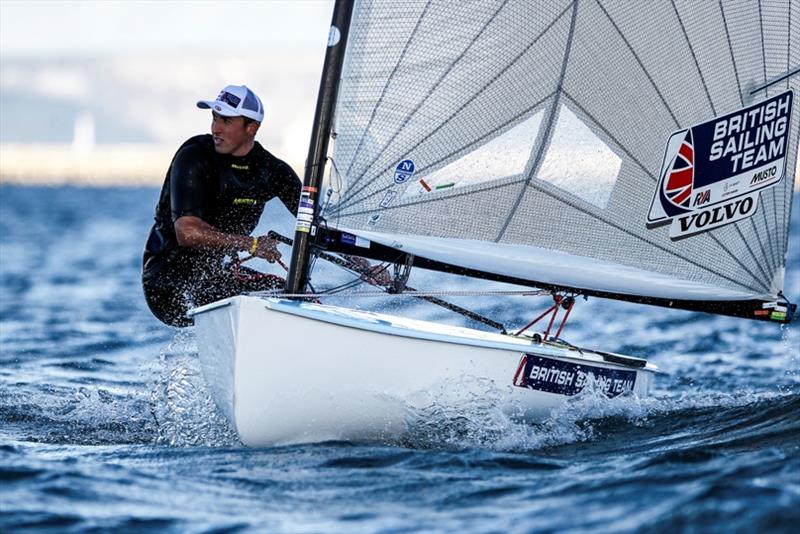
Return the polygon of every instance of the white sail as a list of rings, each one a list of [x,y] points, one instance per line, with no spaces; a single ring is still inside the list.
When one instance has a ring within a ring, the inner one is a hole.
[[[333,204],[323,213],[330,225],[383,235],[388,246],[414,243],[419,251],[433,248],[442,239],[487,243],[493,246],[470,245],[468,254],[439,252],[436,260],[503,273],[526,272],[521,263],[552,250],[562,258],[576,257],[582,268],[596,261],[602,276],[582,278],[583,289],[648,294],[646,282],[619,287],[609,266],[618,265],[623,279],[639,271],[642,280],[658,279],[665,298],[686,298],[681,288],[691,287],[692,300],[776,299],[782,287],[800,124],[800,75],[784,76],[800,66],[800,4],[788,0],[627,2],[604,0],[480,0],[468,3],[439,0],[359,0],[353,16],[336,112],[334,161],[341,181]],[[573,287],[574,277],[561,262],[542,263],[532,280]],[[681,165],[693,165],[692,178],[682,187]],[[502,246],[507,260],[495,262],[497,246]]]

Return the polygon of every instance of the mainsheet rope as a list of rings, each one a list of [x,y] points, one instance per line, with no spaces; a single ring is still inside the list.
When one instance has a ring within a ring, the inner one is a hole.
[[[312,299],[318,301],[322,297],[398,297],[402,296],[422,299],[498,329],[503,333],[508,332],[503,324],[451,303],[439,299],[438,297],[483,296],[539,296],[552,295],[556,302],[555,306],[520,331],[518,335],[549,312],[554,311],[545,335],[549,334],[559,306],[563,297],[546,290],[490,290],[428,291],[422,292],[410,287],[405,286],[405,293],[394,291],[377,281],[376,276],[388,269],[388,264],[381,264],[379,269],[366,269],[346,259],[324,252],[321,257],[348,271],[361,275],[359,279],[346,283],[323,292],[312,291],[307,293],[284,293],[279,290],[253,291],[253,295],[287,298],[299,298]],[[255,257],[251,255],[232,260],[231,268],[233,275],[241,280],[269,278],[286,282],[278,276],[250,270],[246,273],[241,272],[241,264]],[[347,291],[365,283],[381,288],[381,291],[370,292],[360,291]],[[571,302],[555,337],[559,336],[572,309]],[[275,260],[287,273],[288,268],[279,258]],[[270,232],[270,237],[284,237],[274,232]]]
[[[277,296],[289,298],[314,297],[408,297],[441,297],[448,296],[452,297],[467,296],[545,296],[553,294],[548,291],[528,291],[524,290],[514,291],[436,291],[430,292],[414,291],[407,293],[391,293],[384,291],[360,291],[328,293],[329,292],[305,293],[286,293],[277,290],[273,291],[264,291],[254,292],[251,294]]]

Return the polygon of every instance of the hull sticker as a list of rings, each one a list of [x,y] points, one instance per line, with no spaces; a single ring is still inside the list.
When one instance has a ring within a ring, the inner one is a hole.
[[[301,193],[298,208],[295,230],[299,232],[310,233],[314,217],[314,201],[311,197],[312,192],[316,192],[316,188],[310,187],[304,187]]]
[[[388,190],[379,204],[381,208],[387,208],[397,195],[397,192],[393,190]]]
[[[340,241],[342,244],[364,248],[369,248],[371,243],[369,240],[356,235],[345,232],[342,232],[340,236]]]
[[[648,226],[657,226],[670,223],[669,237],[674,240],[683,238],[751,217],[757,210],[760,191],[777,185],[785,175],[793,100],[793,94],[791,90],[756,104],[673,133],[668,140],[659,179],[647,218]]]
[[[785,321],[788,313],[788,307],[786,303],[782,302],[771,302],[762,304],[762,309],[754,311],[754,316],[762,316],[769,317],[769,319],[777,321]]]
[[[579,393],[592,381],[610,398],[632,392],[636,381],[636,371],[611,369],[583,364],[579,364],[530,354],[525,354],[522,358],[514,380],[514,385],[520,387],[568,396],[573,396]]]

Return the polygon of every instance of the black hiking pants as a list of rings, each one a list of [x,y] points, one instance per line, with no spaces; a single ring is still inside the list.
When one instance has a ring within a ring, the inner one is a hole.
[[[162,322],[170,326],[183,327],[194,325],[193,319],[186,314],[189,309],[243,293],[278,289],[284,286],[286,280],[274,275],[265,275],[244,267],[239,267],[239,277],[229,270],[220,270],[213,274],[198,276],[191,280],[183,279],[177,276],[171,276],[169,271],[143,281],[143,290],[148,306],[153,314]]]

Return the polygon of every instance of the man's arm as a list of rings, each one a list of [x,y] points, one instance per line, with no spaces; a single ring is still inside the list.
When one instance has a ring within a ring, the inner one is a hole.
[[[255,256],[263,258],[271,263],[282,257],[277,248],[277,241],[267,236],[263,236],[256,238],[249,236],[230,234],[222,232],[198,217],[186,215],[178,218],[174,223],[176,235],[179,246],[195,249],[210,250],[222,250],[229,253],[235,253],[239,251],[250,251]],[[252,249],[255,242],[255,251]]]
[[[232,254],[241,251],[249,251],[253,254],[273,262],[280,257],[275,240],[264,237],[256,239],[250,236],[231,234],[222,232],[203,219],[205,208],[211,195],[207,189],[210,177],[218,171],[210,164],[202,148],[198,146],[188,146],[179,151],[172,165],[170,182],[171,188],[171,205],[174,228],[178,245],[185,248],[205,250],[217,250]]]
[[[243,250],[249,250],[252,244],[252,238],[248,236],[229,234],[220,231],[199,217],[188,215],[184,215],[175,220],[174,226],[179,246],[193,249],[214,250],[224,250],[228,252],[233,252]]]

